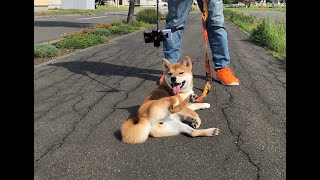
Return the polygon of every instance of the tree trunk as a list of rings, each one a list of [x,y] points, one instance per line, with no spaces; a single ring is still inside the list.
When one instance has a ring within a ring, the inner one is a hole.
[[[133,20],[134,10],[135,4],[135,0],[129,0],[129,9],[127,18],[127,22],[128,24]]]

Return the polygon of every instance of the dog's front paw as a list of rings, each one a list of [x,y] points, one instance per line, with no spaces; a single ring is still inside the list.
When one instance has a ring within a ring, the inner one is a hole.
[[[198,97],[196,94],[191,94],[189,98],[189,102],[191,103],[195,103]]]

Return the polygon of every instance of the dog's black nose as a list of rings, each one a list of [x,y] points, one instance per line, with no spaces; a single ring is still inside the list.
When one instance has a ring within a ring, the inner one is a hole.
[[[177,78],[175,77],[171,77],[171,81],[174,82],[175,82]]]

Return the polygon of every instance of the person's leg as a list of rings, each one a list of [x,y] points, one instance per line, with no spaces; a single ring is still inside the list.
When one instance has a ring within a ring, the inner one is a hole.
[[[223,25],[224,21],[223,8],[223,4],[222,0],[207,0],[208,12],[207,27],[209,44],[212,51],[213,60],[215,65],[216,74],[217,80],[220,80],[223,84],[228,85],[239,85],[239,80],[233,75],[232,71],[228,67],[230,63],[230,59],[228,47],[228,42],[226,29]],[[202,0],[198,0],[200,10],[204,9],[203,8],[203,4]]]
[[[171,29],[172,33],[172,40],[165,40],[163,43],[163,50],[165,58],[169,60],[171,64],[172,63],[176,63],[180,56],[180,50],[182,39],[185,21],[187,16],[191,10],[192,0],[168,0],[168,14],[166,20],[166,29]]]
[[[215,70],[224,68],[225,67],[229,66],[230,62],[230,58],[229,54],[228,47],[227,33],[225,28],[223,25],[224,21],[223,8],[223,4],[222,0],[208,0],[208,19],[207,23],[208,33],[208,38],[211,50],[212,50],[213,54],[213,59],[215,63]]]

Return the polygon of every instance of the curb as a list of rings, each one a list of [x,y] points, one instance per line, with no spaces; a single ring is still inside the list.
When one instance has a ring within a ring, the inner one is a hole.
[[[49,44],[58,42],[62,40],[63,39],[65,38],[58,38],[60,39],[53,40],[46,42],[38,43],[33,45]]]
[[[246,34],[248,37],[250,34],[248,32],[242,29],[233,23],[232,21],[228,20],[227,21],[229,22],[233,25],[239,30]]]

